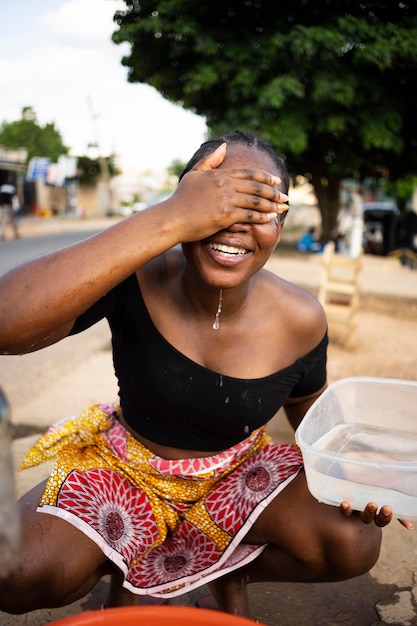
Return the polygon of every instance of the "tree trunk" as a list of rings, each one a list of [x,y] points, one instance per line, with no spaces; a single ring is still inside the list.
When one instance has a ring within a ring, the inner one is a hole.
[[[311,182],[315,191],[322,220],[322,227],[321,242],[324,243],[334,238],[337,234],[337,225],[340,201],[339,193],[340,187],[340,177],[335,175],[323,176],[313,170]]]

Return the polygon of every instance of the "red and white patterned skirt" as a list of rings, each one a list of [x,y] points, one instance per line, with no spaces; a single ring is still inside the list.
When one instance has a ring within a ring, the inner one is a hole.
[[[85,533],[123,573],[125,587],[133,593],[168,598],[186,593],[252,561],[264,550],[266,546],[245,544],[244,537],[265,508],[297,474],[302,466],[302,458],[297,446],[289,444],[273,444],[263,428],[256,430],[244,441],[221,453],[212,456],[179,460],[167,460],[155,455],[132,436],[118,421],[119,407],[110,404],[90,406],[78,417],[55,423],[27,453],[21,467],[31,467],[56,456],[56,464],[50,476],[37,510],[63,518]]]

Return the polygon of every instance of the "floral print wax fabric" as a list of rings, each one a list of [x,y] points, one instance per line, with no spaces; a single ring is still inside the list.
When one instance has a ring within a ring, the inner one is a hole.
[[[183,594],[255,559],[267,546],[244,544],[244,537],[264,509],[297,474],[302,466],[302,457],[296,445],[272,443],[264,427],[255,431],[241,443],[213,456],[169,461],[155,455],[130,434],[119,422],[119,407],[112,404],[89,406],[80,416],[55,423],[28,452],[22,463],[22,469],[56,457],[56,463],[47,483],[37,510],[63,518],[85,533],[123,573],[125,587],[133,593],[167,598]]]

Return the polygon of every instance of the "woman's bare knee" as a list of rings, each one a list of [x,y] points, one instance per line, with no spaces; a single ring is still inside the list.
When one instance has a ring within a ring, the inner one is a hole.
[[[367,525],[360,520],[359,515],[353,515],[349,518],[343,516],[337,508],[317,502],[308,491],[304,474],[300,473],[277,497],[266,509],[245,539],[248,543],[265,543],[270,545],[255,566],[257,580],[261,580],[261,568],[265,567],[266,580],[311,581],[328,581],[346,579],[365,573],[375,564],[379,554],[381,539],[381,530],[373,524]]]
[[[16,571],[0,582],[0,610],[10,613],[17,614],[41,608],[62,606],[84,596],[100,579],[106,572],[108,563],[102,551],[84,534],[66,521],[55,516],[35,511],[44,486],[40,485],[20,499],[22,533],[22,545],[21,564]]]
[[[334,533],[327,538],[325,549],[327,558],[334,576],[334,580],[351,578],[368,572],[375,564],[379,556],[382,536],[382,530],[373,524],[365,525],[357,515],[350,519],[350,524],[346,525],[342,523],[335,529]]]
[[[38,571],[28,568],[23,564],[18,570],[0,582],[0,610],[12,614],[20,614],[43,608],[54,608],[67,605],[83,597],[91,590],[107,572],[107,570],[97,570],[89,575],[81,584],[74,578],[69,578],[64,575],[59,574],[57,570],[53,572]]]
[[[322,581],[332,581],[348,579],[365,573],[371,569],[378,559],[382,536],[381,529],[373,525],[364,525],[358,516],[353,516],[348,519],[343,517],[337,508],[319,504],[315,523],[305,529],[306,539],[301,549],[295,548],[295,557],[301,561],[309,574],[311,580]]]

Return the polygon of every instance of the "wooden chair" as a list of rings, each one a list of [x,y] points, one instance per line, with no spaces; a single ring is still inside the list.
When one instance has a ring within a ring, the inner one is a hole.
[[[359,306],[359,278],[362,265],[362,252],[355,258],[345,255],[335,253],[333,241],[325,246],[322,257],[322,273],[319,287],[318,298],[324,309],[328,320],[329,338],[341,343],[346,347],[354,347],[356,339],[356,316]]]

